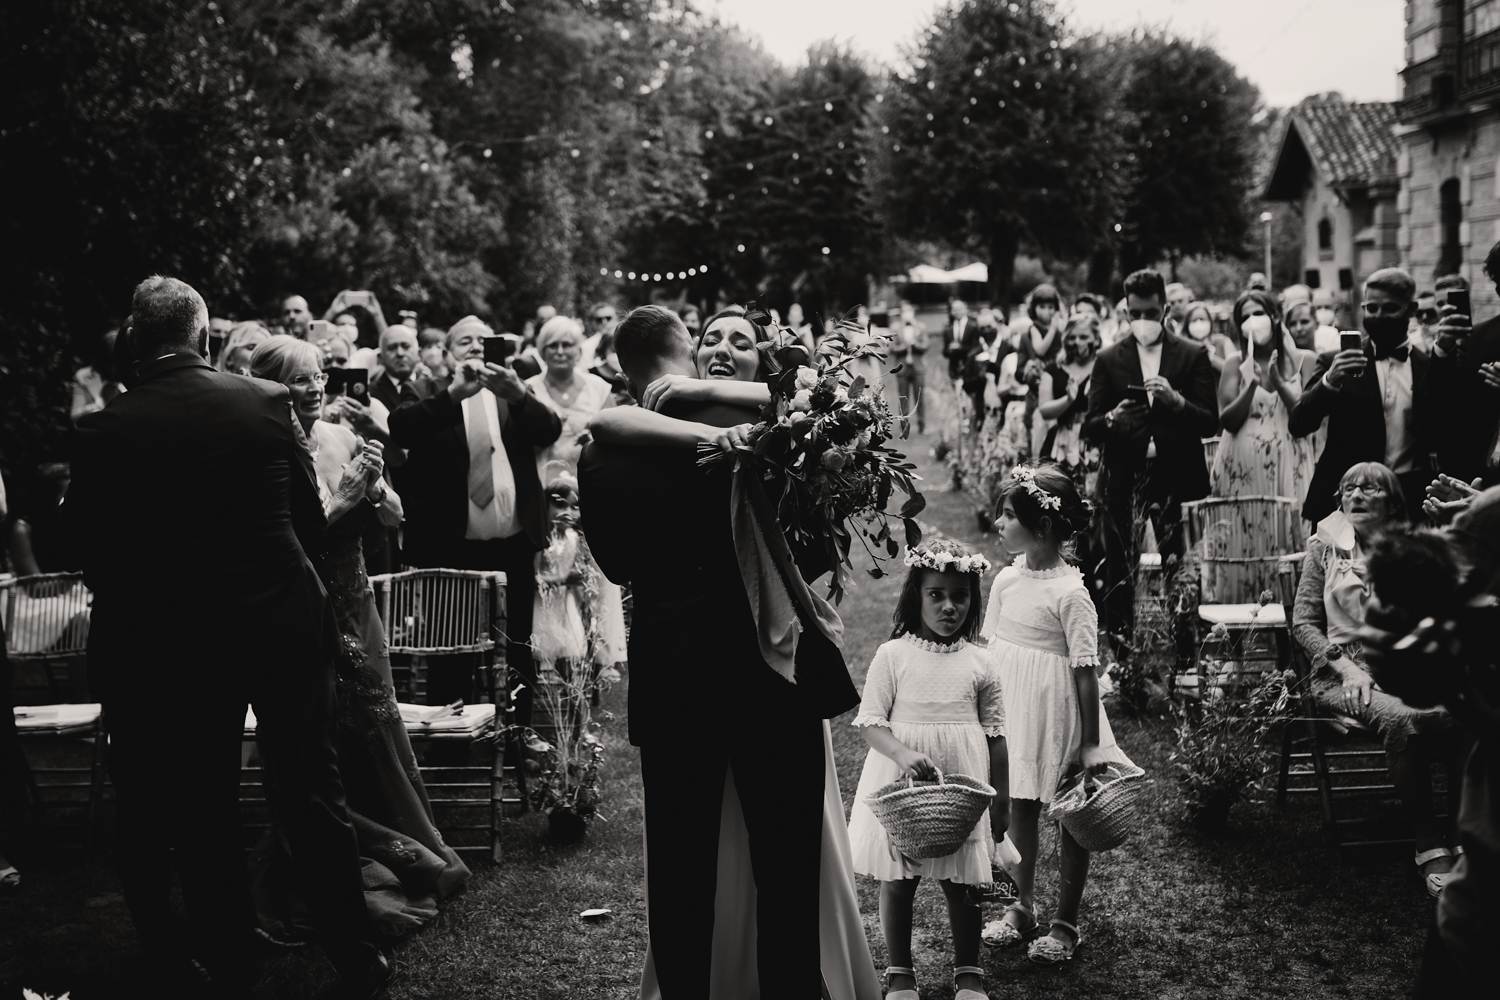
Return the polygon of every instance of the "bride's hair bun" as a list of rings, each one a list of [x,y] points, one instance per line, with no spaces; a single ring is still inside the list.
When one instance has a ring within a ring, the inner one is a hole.
[[[1002,491],[1002,501],[1009,499],[1021,524],[1029,530],[1039,532],[1043,530],[1044,518],[1058,542],[1065,542],[1089,529],[1093,516],[1093,505],[1080,494],[1071,476],[1053,462],[1033,466],[1016,466]]]

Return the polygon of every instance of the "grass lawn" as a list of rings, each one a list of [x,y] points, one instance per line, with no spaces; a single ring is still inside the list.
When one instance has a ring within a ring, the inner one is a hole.
[[[991,996],[1009,998],[1396,997],[1413,981],[1430,905],[1408,856],[1398,852],[1345,858],[1323,845],[1314,802],[1294,799],[1284,815],[1269,805],[1236,805],[1229,835],[1213,840],[1182,826],[1173,818],[1179,799],[1166,760],[1171,734],[1161,722],[1142,722],[1113,715],[1120,744],[1148,773],[1150,800],[1145,828],[1122,848],[1096,857],[1084,902],[1082,926],[1086,941],[1073,965],[1060,970],[1031,967],[1020,951],[985,956]],[[541,816],[512,820],[505,833],[506,863],[479,869],[468,893],[445,908],[437,923],[400,947],[394,998],[459,1000],[633,999],[647,942],[640,860],[641,792],[636,753],[624,743],[622,718],[611,741],[604,821],[578,847],[556,848],[543,842]],[[112,995],[134,942],[111,868],[72,855],[27,868],[25,893],[0,899],[0,988],[73,989],[75,1000]],[[875,648],[886,639],[900,578],[874,580],[862,575],[843,605],[849,662],[859,682]],[[922,1000],[952,997],[948,929],[940,889],[924,884],[918,896],[916,957]],[[929,440],[915,439],[910,450],[927,478],[929,507],[923,522],[946,534],[982,545],[968,500],[945,490],[946,473],[928,463]],[[313,997],[332,979],[328,968],[312,954],[294,953],[269,965],[260,995],[290,998]],[[840,782],[848,802],[867,749],[846,717],[833,723]],[[1055,898],[1057,863],[1054,837],[1045,834],[1039,872],[1039,916],[1046,920]],[[861,879],[860,896],[876,964],[884,966],[874,883]],[[579,919],[579,910],[607,906],[614,916],[593,924]],[[623,690],[616,689],[605,706],[623,716]]]

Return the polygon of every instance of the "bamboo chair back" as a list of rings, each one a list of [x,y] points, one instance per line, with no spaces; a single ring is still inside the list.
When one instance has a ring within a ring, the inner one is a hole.
[[[1198,562],[1202,604],[1240,604],[1257,602],[1263,592],[1277,593],[1280,558],[1302,549],[1299,503],[1293,498],[1270,496],[1246,496],[1227,498],[1210,498],[1183,504],[1184,537],[1190,557]]]

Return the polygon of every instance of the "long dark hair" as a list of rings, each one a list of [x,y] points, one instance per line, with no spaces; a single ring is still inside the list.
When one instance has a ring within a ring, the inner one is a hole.
[[[919,566],[909,567],[892,618],[893,622],[892,639],[908,633],[919,636],[922,625],[921,609],[924,574],[942,572]],[[966,573],[970,601],[967,615],[954,637],[972,640],[978,635],[982,620],[980,582],[980,573]],[[956,543],[941,542],[929,547],[931,551],[961,555],[971,554]]]

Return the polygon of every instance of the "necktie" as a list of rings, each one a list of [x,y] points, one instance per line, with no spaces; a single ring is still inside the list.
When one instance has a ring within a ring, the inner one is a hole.
[[[473,503],[481,510],[488,507],[495,498],[494,484],[493,455],[495,451],[485,408],[481,399],[476,396],[471,398],[467,432],[469,455],[468,494]]]
[[[418,395],[416,391],[409,382],[401,385],[399,392],[399,398],[398,405],[402,405],[418,401]]]

